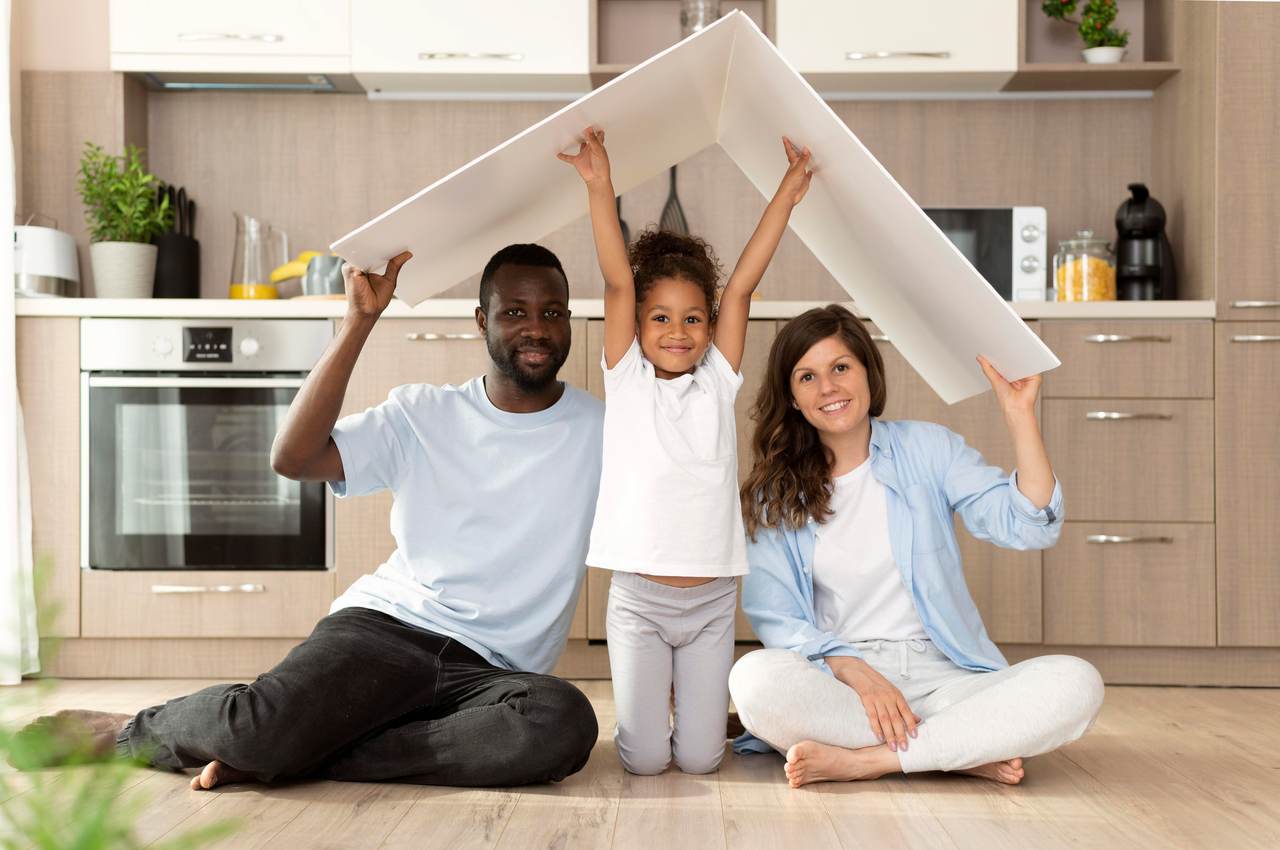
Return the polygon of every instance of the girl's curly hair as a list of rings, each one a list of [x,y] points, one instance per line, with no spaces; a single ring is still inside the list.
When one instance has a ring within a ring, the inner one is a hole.
[[[658,229],[647,229],[629,246],[628,255],[633,275],[637,305],[642,302],[658,279],[679,278],[697,285],[705,294],[709,316],[713,319],[722,269],[714,250],[706,241],[695,236],[683,235]]]

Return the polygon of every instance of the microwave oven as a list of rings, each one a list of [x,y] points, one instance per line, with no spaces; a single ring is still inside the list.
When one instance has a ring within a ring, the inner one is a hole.
[[[1048,283],[1047,221],[1045,207],[1004,206],[1000,207],[924,207],[924,212],[960,251],[1001,297],[1008,301],[1047,301]]]

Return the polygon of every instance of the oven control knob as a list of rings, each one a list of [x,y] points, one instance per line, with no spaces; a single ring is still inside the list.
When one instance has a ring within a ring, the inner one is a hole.
[[[260,344],[257,339],[250,337],[246,337],[240,342],[239,349],[241,354],[247,357],[253,357],[260,351]]]
[[[1034,273],[1040,270],[1041,264],[1039,259],[1031,254],[1023,257],[1020,263],[1020,269],[1026,273]]]
[[[1023,241],[1028,243],[1038,241],[1042,235],[1039,227],[1033,224],[1029,224],[1022,227],[1020,232],[1020,236]]]
[[[167,356],[173,352],[173,342],[167,337],[156,337],[153,342],[153,352],[162,356]]]

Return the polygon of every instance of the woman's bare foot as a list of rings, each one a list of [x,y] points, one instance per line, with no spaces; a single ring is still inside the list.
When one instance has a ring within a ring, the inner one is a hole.
[[[1005,761],[995,762],[956,772],[987,779],[1004,784],[1011,785],[1019,784],[1025,776],[1022,758],[1015,758]]]
[[[107,760],[115,754],[116,739],[134,715],[84,710],[63,710],[54,714],[40,717],[22,729],[16,737],[15,745],[10,754],[10,762],[21,769],[33,769],[64,764]]]
[[[876,779],[888,773],[900,771],[901,766],[896,753],[890,751],[886,745],[880,745],[857,749],[848,749],[806,740],[790,747],[786,755],[785,772],[791,787],[796,788],[814,782],[863,780]]]
[[[215,760],[205,766],[200,773],[192,778],[190,785],[192,790],[209,790],[220,785],[256,781],[251,774],[230,767],[219,761]]]

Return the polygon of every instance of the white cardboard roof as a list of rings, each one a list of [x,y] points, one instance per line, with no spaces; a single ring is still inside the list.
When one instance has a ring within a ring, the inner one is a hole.
[[[765,197],[771,197],[786,167],[777,139],[784,134],[812,149],[815,174],[809,193],[792,215],[790,227],[946,403],[954,403],[989,388],[974,358],[983,353],[1008,378],[1015,379],[1057,367],[1059,360],[1000,297],[745,14],[735,11],[529,128],[390,209],[333,243],[331,249],[360,267],[377,269],[401,250],[412,250],[417,260],[404,267],[396,294],[413,305],[480,271],[491,255],[509,243],[535,241],[587,213],[586,193],[576,173],[554,157],[557,152],[574,148],[582,129],[590,124],[606,130],[614,187],[620,194],[713,144],[719,144]]]

